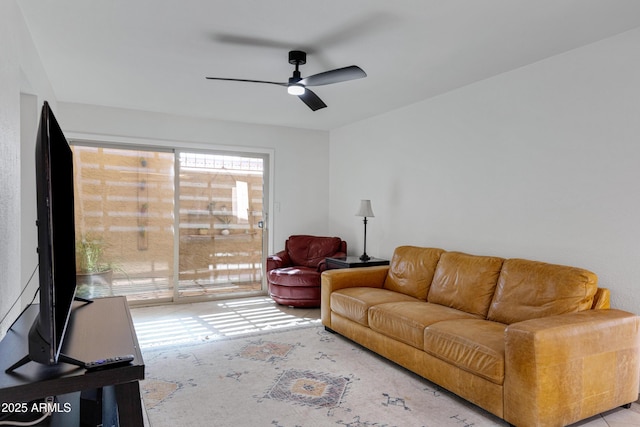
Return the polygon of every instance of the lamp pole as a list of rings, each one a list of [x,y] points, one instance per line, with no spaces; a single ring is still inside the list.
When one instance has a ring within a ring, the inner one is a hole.
[[[370,260],[370,257],[367,255],[366,250],[366,237],[367,221],[367,217],[365,216],[363,220],[364,226],[364,251],[360,258],[361,261],[366,261]]]

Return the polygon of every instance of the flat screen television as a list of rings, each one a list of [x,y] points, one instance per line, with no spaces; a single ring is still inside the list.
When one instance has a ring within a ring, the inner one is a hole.
[[[39,274],[39,312],[29,332],[28,355],[7,370],[11,371],[28,362],[32,361],[47,365],[54,365],[61,361],[77,364],[81,363],[61,354],[62,345],[76,290],[76,272],[74,206],[73,153],[48,103],[45,100],[41,113],[35,148],[36,172],[37,212]]]

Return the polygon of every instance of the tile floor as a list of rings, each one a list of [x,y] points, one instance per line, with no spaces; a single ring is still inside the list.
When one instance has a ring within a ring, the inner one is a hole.
[[[320,308],[309,309],[280,306],[268,297],[253,297],[249,298],[182,304],[142,307],[133,307],[131,311],[141,349],[158,346],[211,340],[298,325],[320,324]],[[618,408],[572,425],[572,427],[640,427],[640,398],[629,410]]]
[[[320,324],[320,308],[295,308],[278,305],[270,297],[252,297],[248,298],[194,303],[131,308],[131,311],[140,345],[143,349],[159,346],[213,340],[228,337],[254,333],[299,325]]]

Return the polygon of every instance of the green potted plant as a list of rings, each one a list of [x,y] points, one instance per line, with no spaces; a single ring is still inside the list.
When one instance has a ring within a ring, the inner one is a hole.
[[[76,296],[84,298],[92,298],[112,295],[112,286],[113,268],[112,264],[104,260],[104,253],[106,245],[103,239],[95,236],[86,235],[76,241],[76,265],[77,269],[76,278]]]

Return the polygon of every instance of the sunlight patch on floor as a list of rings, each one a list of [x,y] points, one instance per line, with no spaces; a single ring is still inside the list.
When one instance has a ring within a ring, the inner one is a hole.
[[[207,310],[198,309],[191,313],[187,313],[189,306],[176,311],[175,306],[155,308],[149,308],[151,314],[134,316],[134,321],[139,343],[142,349],[153,347],[203,342],[254,333],[285,328],[316,325],[321,323],[317,316],[300,316],[301,312],[292,312],[296,309],[279,306],[269,298],[260,297],[237,300],[211,302],[206,304]]]

